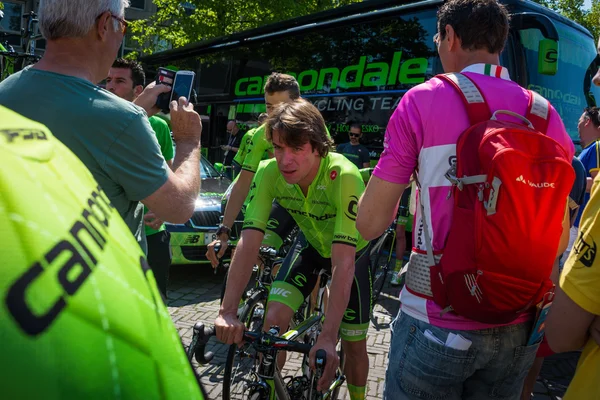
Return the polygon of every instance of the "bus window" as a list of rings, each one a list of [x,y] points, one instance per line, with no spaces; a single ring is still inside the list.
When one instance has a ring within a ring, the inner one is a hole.
[[[237,62],[232,85],[233,102],[237,105],[237,119],[243,121],[253,121],[264,109],[263,88],[266,78],[272,70],[292,74],[299,82],[302,96],[314,104],[323,115],[333,139],[337,144],[347,142],[350,125],[356,123],[361,124],[363,133],[362,142],[369,148],[373,159],[377,159],[383,148],[383,140],[387,122],[404,93],[409,89],[443,71],[432,39],[436,32],[436,15],[433,9],[408,12],[388,18],[330,28],[316,29],[296,36],[276,37],[263,43],[250,43],[230,51],[228,55]]]
[[[538,29],[525,29],[519,31],[519,39],[526,57],[527,81],[527,88],[538,92],[551,102],[561,116],[566,129],[575,144],[579,144],[577,124],[584,107],[596,105],[590,103],[595,98],[600,98],[600,89],[594,85],[590,85],[591,77],[589,71],[596,58],[597,53],[593,41],[583,33],[558,21],[553,21],[559,34],[557,71],[556,75],[544,75],[539,73],[538,66],[540,43],[544,38]]]

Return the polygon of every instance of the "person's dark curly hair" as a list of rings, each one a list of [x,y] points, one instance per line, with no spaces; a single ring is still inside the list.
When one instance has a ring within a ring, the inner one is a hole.
[[[272,94],[278,92],[287,91],[289,94],[292,100],[298,99],[300,96],[300,90],[299,85],[296,79],[291,75],[274,72],[268,77],[264,87],[264,92],[268,94]]]
[[[600,108],[596,107],[586,107],[584,110],[585,117],[590,119],[596,128],[600,127]]]
[[[465,50],[479,50],[484,49],[493,54],[501,53],[507,40],[509,30],[510,16],[506,8],[495,0],[451,0],[444,3],[437,12],[439,39],[444,41],[446,34],[445,27],[450,24],[461,41],[461,47]]]
[[[140,63],[134,60],[130,60],[121,58],[117,58],[113,63],[112,68],[116,68],[129,69],[131,72],[132,79],[134,87],[140,85],[145,87],[145,73]]]

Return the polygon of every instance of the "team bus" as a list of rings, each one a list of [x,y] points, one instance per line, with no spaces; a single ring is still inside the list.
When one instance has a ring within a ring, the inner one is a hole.
[[[215,163],[222,160],[219,146],[226,140],[226,121],[234,118],[247,128],[255,124],[258,114],[265,111],[263,87],[266,77],[273,71],[289,73],[297,78],[304,98],[310,100],[321,112],[336,143],[347,142],[350,125],[356,123],[362,125],[363,143],[370,149],[372,161],[376,161],[382,149],[383,137],[390,116],[405,92],[412,87],[443,71],[432,39],[436,32],[436,12],[442,0],[409,1],[371,0],[222,37],[155,54],[141,59],[150,74],[154,74],[158,67],[170,65],[179,69],[196,71],[197,76],[195,84],[197,110],[208,118],[210,124],[204,128],[202,144],[209,149],[208,158]],[[513,80],[543,95],[555,106],[574,142],[578,144],[577,121],[584,107],[593,106],[600,93],[590,81],[600,66],[594,39],[585,28],[534,2],[517,0],[502,0],[512,13],[511,30],[507,45],[501,56],[501,64],[507,67]]]

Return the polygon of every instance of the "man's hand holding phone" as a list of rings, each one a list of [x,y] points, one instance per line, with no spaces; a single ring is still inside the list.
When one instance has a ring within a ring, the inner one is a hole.
[[[172,101],[170,105],[172,131],[174,139],[177,144],[185,142],[200,146],[200,141],[202,130],[202,126],[201,119],[198,113],[195,112],[192,104],[184,97],[180,97],[177,101]]]
[[[156,82],[158,84],[170,85],[172,90],[168,93],[165,93],[158,96],[156,104],[164,113],[168,113],[171,101],[179,101],[180,97],[185,97],[189,101],[192,93],[195,73],[191,71],[180,71],[176,72],[163,68],[159,68],[159,70]]]
[[[168,93],[171,91],[171,87],[166,85],[158,84],[155,82],[151,82],[137,98],[132,102],[135,104],[143,108],[149,116],[151,116],[159,112],[160,108],[156,105],[157,99],[160,95],[164,93]]]

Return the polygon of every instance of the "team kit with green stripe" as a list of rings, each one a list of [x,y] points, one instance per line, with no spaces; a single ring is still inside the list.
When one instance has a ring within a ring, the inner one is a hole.
[[[3,347],[0,363],[2,374],[2,397],[6,399],[203,399],[202,394],[193,371],[186,357],[178,334],[157,288],[155,279],[140,247],[115,207],[81,161],[44,126],[0,106],[0,119],[3,125],[0,135],[0,226],[0,291],[5,294],[0,307],[0,335]],[[39,207],[40,198],[44,199],[45,207]]]
[[[361,237],[357,230],[355,221],[359,197],[364,190],[364,183],[355,165],[340,154],[330,153],[322,159],[318,173],[309,187],[306,197],[297,184],[288,184],[283,177],[274,158],[260,163],[249,194],[250,201],[246,209],[243,229],[255,229],[265,233],[274,200],[289,213],[299,227],[301,232],[291,252],[284,262],[271,289],[269,301],[277,301],[297,310],[313,289],[317,281],[317,276],[321,269],[331,270],[331,248],[334,243],[341,243],[356,247],[355,279],[353,281],[349,303],[339,331],[343,340],[356,341],[365,339],[367,334],[371,305],[371,287],[368,255],[366,249],[369,243]]]
[[[297,312],[305,298],[309,297],[317,284],[321,271],[332,273],[332,248],[340,244],[354,248],[354,268],[348,303],[338,305],[344,312],[339,325],[339,336],[347,345],[354,344],[353,350],[346,349],[347,354],[352,351],[352,357],[360,357],[362,345],[366,355],[366,339],[370,320],[372,292],[370,271],[369,242],[360,236],[356,227],[356,218],[359,199],[365,189],[365,184],[357,167],[343,155],[329,152],[319,157],[316,174],[310,183],[288,183],[279,168],[286,164],[282,159],[277,159],[277,150],[267,138],[266,124],[255,130],[242,166],[244,170],[255,174],[246,199],[242,234],[250,230],[256,230],[266,235],[272,235],[273,222],[280,226],[298,225],[300,232],[282,264],[270,289],[268,304],[280,303]],[[348,378],[348,391],[352,400],[364,399],[366,387],[362,381],[362,372],[356,372],[364,368],[368,372],[368,362],[344,367],[345,373],[353,372],[353,379]],[[271,152],[275,153],[275,159],[261,161],[264,155]],[[332,303],[340,299],[329,298],[329,309]],[[324,127],[328,138],[330,133]]]

